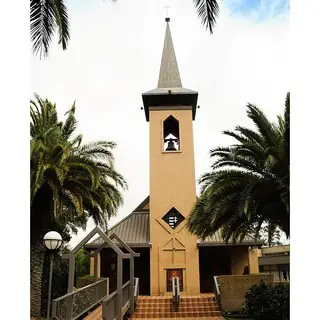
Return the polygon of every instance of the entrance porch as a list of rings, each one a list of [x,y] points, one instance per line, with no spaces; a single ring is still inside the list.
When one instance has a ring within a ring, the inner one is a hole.
[[[213,292],[213,277],[219,275],[238,275],[249,274],[250,268],[249,249],[248,245],[223,245],[219,246],[199,246],[199,259],[200,281],[200,292],[203,293]]]

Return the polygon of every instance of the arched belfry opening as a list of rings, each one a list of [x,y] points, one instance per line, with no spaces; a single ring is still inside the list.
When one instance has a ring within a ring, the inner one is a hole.
[[[163,123],[163,143],[164,151],[176,151],[180,150],[180,146],[179,125],[179,121],[172,116],[169,116]]]

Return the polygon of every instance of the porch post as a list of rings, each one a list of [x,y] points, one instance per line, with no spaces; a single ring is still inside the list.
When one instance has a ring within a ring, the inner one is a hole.
[[[130,256],[130,283],[129,287],[130,305],[130,313],[133,314],[134,312],[134,256],[132,253]]]
[[[116,319],[118,320],[122,320],[122,268],[123,260],[121,255],[119,253],[117,256],[117,289],[116,308]]]
[[[69,258],[69,265],[68,284],[68,293],[72,293],[73,292],[74,282],[75,261],[75,257],[74,254],[70,253]],[[66,320],[71,320],[72,318],[73,300],[73,296],[70,296],[67,300],[66,316]]]
[[[98,279],[98,255],[99,254],[95,253],[94,258],[94,281],[95,283]]]

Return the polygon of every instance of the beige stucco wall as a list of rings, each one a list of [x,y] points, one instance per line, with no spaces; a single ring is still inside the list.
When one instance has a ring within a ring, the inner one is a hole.
[[[184,288],[184,293],[193,294],[199,293],[200,289],[197,242],[197,238],[189,233],[186,227],[186,220],[180,223],[174,230],[161,219],[174,206],[186,219],[189,214],[196,200],[193,138],[192,115],[192,110],[163,110],[159,111],[151,110],[150,115],[150,233],[151,248],[150,253],[151,281],[151,295],[161,295],[166,294],[166,269],[183,268]],[[163,151],[163,121],[171,115],[179,121],[180,148],[179,152],[167,152]]]
[[[262,248],[261,251],[262,255],[265,255],[276,254],[290,252],[290,245],[280,245],[282,246],[277,246]]]
[[[248,247],[246,246],[235,246],[231,248],[231,258],[230,256],[231,262],[231,271],[233,275],[242,275],[246,266],[249,266]]]
[[[273,282],[273,275],[267,274],[261,274],[259,275],[231,275],[219,276],[218,279],[220,286],[220,297],[221,307],[222,311],[230,312],[235,311],[239,311],[241,307],[245,300],[245,295],[249,288],[254,284],[258,285],[262,279],[266,283]]]
[[[249,272],[250,274],[255,273],[259,273],[259,268],[258,257],[262,256],[261,255],[261,249],[254,248],[249,250]]]
[[[90,257],[90,275],[94,275],[94,257]],[[100,256],[100,252],[98,255],[98,269],[97,267],[98,271],[97,269],[98,273],[97,271],[98,275],[98,278],[100,278],[100,271],[101,267]]]

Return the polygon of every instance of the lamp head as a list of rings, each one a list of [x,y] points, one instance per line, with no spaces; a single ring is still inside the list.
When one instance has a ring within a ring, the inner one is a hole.
[[[43,239],[43,243],[45,247],[49,250],[56,250],[60,248],[63,242],[61,235],[58,232],[54,231],[49,231],[51,232],[46,233]]]

